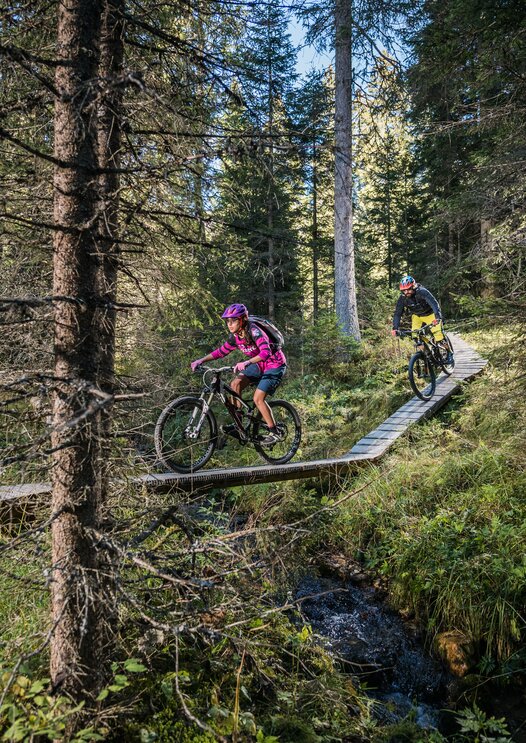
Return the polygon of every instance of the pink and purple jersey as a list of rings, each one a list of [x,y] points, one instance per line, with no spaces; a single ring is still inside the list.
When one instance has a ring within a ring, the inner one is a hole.
[[[213,359],[217,359],[222,358],[235,350],[239,350],[245,355],[252,358],[258,355],[261,356],[261,361],[257,362],[262,373],[269,370],[278,368],[286,364],[286,358],[281,348],[273,352],[269,337],[262,329],[253,323],[249,323],[249,327],[248,338],[241,338],[236,334],[231,334],[228,339],[222,346],[211,352]]]

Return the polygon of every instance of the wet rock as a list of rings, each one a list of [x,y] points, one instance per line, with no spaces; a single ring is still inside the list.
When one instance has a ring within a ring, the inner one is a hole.
[[[330,577],[336,577],[344,581],[351,581],[357,584],[366,584],[371,582],[370,576],[366,573],[358,562],[345,555],[332,553],[323,556],[317,559],[317,565],[323,575]]]
[[[435,639],[435,645],[437,653],[444,661],[449,668],[452,674],[460,678],[464,677],[472,668],[473,660],[473,649],[472,644],[467,636],[458,629],[438,634]]]

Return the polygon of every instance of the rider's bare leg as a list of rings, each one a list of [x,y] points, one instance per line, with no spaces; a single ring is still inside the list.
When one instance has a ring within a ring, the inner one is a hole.
[[[241,375],[232,380],[231,385],[232,389],[240,396],[242,392],[250,383],[249,379],[245,376]],[[237,408],[241,408],[241,403],[234,397],[233,401]]]
[[[265,422],[270,428],[274,428],[276,424],[272,414],[271,408],[269,406],[266,401],[267,393],[260,389],[256,389],[253,400],[258,409],[262,416]]]

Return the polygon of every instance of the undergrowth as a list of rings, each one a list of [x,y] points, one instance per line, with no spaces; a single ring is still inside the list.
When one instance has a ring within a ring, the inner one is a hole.
[[[510,672],[523,663],[521,648],[524,642],[526,590],[526,559],[523,546],[526,533],[524,442],[526,438],[526,388],[521,359],[509,351],[509,326],[504,333],[497,329],[467,339],[489,357],[490,364],[482,376],[465,387],[462,396],[456,398],[447,409],[428,423],[418,425],[406,436],[399,440],[377,468],[371,468],[352,484],[355,489],[370,481],[361,495],[339,511],[333,533],[335,549],[343,549],[351,556],[364,556],[366,566],[387,578],[397,605],[411,608],[433,634],[454,628],[464,632],[476,649],[475,658],[485,670],[498,666]]]
[[[509,334],[496,329],[466,339],[489,354],[492,365],[439,415],[402,436],[381,463],[344,478],[248,486],[180,505],[179,519],[158,528],[142,543],[147,559],[206,585],[221,576],[220,587],[189,599],[186,609],[194,624],[171,634],[154,627],[177,610],[172,586],[160,578],[143,579],[137,565],[127,569],[130,590],[154,618],[149,629],[144,616],[132,603],[121,611],[120,663],[136,655],[146,670],[129,677],[118,671],[101,703],[101,721],[97,734],[114,740],[207,743],[221,735],[229,739],[262,743],[355,741],[444,740],[437,731],[423,731],[409,719],[389,728],[379,724],[357,683],[341,671],[287,602],[287,591],[305,570],[315,570],[322,553],[340,553],[387,580],[394,603],[414,613],[432,634],[459,627],[472,640],[481,672],[511,674],[521,666],[526,592],[524,476],[525,400],[521,361],[509,351]],[[279,394],[299,407],[305,432],[301,459],[342,454],[409,398],[405,355],[391,339],[370,331],[360,349],[349,347],[350,359],[320,368],[305,362],[301,374],[292,375]],[[20,562],[16,579],[25,578],[19,597],[11,600],[12,582],[0,588],[0,618],[11,625],[2,650],[4,668],[18,652],[30,652],[35,644],[19,642],[42,626],[48,611],[39,565],[41,552],[26,575]],[[132,523],[128,540],[142,531],[153,513],[167,508],[160,497],[121,493],[112,502],[114,518]],[[488,741],[503,731],[494,720],[475,715],[465,719],[467,741],[485,729]],[[214,464],[249,463],[252,452],[230,446]],[[239,554],[229,553],[228,535],[237,528],[246,532]],[[224,564],[221,569],[213,563],[210,544]],[[42,663],[26,673],[42,677]],[[193,555],[185,545],[205,545]],[[193,523],[191,530],[181,520],[184,515]],[[6,703],[17,703],[9,691]]]

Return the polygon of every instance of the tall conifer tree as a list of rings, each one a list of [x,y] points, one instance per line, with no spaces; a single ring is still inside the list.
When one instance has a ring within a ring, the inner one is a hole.
[[[231,274],[226,281],[229,291],[245,299],[255,311],[277,317],[298,306],[297,237],[294,225],[294,212],[298,180],[298,155],[291,143],[291,120],[292,86],[294,79],[294,54],[287,31],[288,20],[279,3],[274,1],[254,11],[245,38],[235,58],[240,91],[243,101],[242,106],[230,101],[228,114],[224,119],[225,133],[233,132],[230,145],[223,154],[223,162],[218,179],[219,198],[217,203],[218,213],[225,215],[236,236],[237,246],[241,251],[228,263]],[[229,240],[228,230],[223,238]]]

